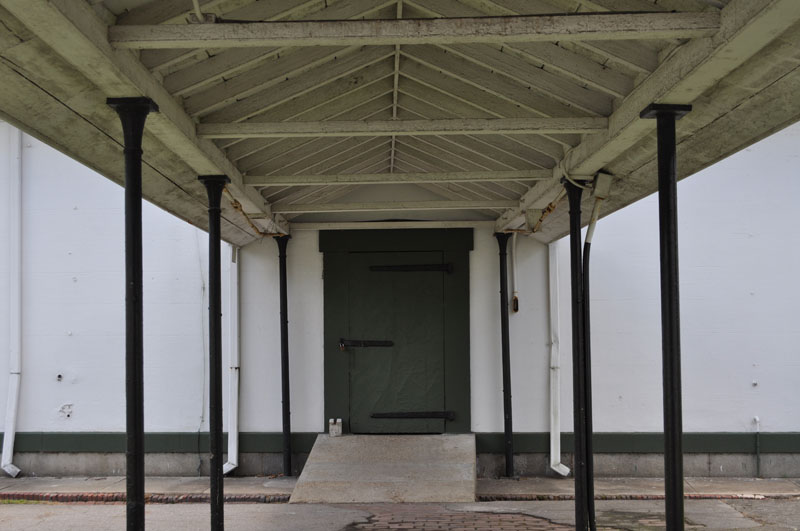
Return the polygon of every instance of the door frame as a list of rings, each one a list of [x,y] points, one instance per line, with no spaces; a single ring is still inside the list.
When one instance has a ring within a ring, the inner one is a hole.
[[[328,279],[346,278],[347,254],[351,252],[441,251],[445,263],[453,263],[453,272],[444,275],[444,373],[445,409],[456,413],[455,420],[445,422],[445,433],[471,433],[470,396],[469,292],[469,253],[473,248],[473,229],[332,230],[319,232],[319,251],[323,253],[324,331],[324,408],[323,431],[327,431],[327,423],[329,418],[342,418],[344,432],[349,432],[350,391],[348,354],[339,350],[339,340],[347,326],[348,312],[341,309],[348,301],[346,284],[333,282]]]

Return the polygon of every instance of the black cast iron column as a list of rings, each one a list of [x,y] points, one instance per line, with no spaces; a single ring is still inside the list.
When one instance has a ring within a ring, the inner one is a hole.
[[[500,305],[501,327],[502,364],[503,386],[504,424],[505,473],[506,477],[514,477],[513,444],[512,406],[511,387],[510,350],[509,327],[509,308],[507,266],[507,243],[512,234],[506,233],[495,233],[499,248],[500,276]]]
[[[149,98],[109,98],[106,103],[117,112],[121,120],[124,139],[125,175],[125,247],[126,269],[126,430],[127,434],[126,465],[127,530],[138,531],[145,529],[144,470],[144,408],[143,385],[143,317],[142,288],[142,177],[141,173],[142,155],[142,137],[147,114],[158,111],[158,107]]]
[[[676,161],[676,143],[675,122],[691,110],[691,105],[652,104],[641,112],[640,118],[655,118],[657,122],[659,213],[660,236],[663,390],[666,522],[668,531],[682,530],[684,525],[682,437],[682,409],[681,386],[678,260]]]
[[[593,458],[591,450],[591,371],[587,357],[586,333],[587,321],[581,245],[581,206],[582,188],[569,180],[565,180],[564,184],[569,202],[571,274],[573,393],[574,455],[575,501],[575,510],[576,530],[595,529],[593,490]]]
[[[596,529],[595,514],[593,459],[593,427],[592,394],[591,331],[590,304],[590,256],[591,242],[585,242],[583,247],[582,266],[582,276],[581,281],[583,286],[582,295],[583,326],[584,389],[585,401],[584,405],[585,415],[584,425],[586,461],[586,494],[587,510],[589,517],[589,525],[591,530]]]
[[[224,529],[223,462],[222,455],[223,446],[222,375],[221,306],[221,266],[220,249],[221,239],[220,228],[221,198],[225,185],[230,180],[224,175],[199,176],[199,180],[206,186],[208,196],[209,234],[209,387],[210,487],[211,523],[211,531],[220,531]]]
[[[286,251],[290,235],[273,237],[278,245],[279,255],[280,299],[281,360],[282,402],[283,455],[283,476],[292,476],[292,469],[291,458],[292,454],[291,441],[290,398],[289,363],[288,330],[288,306],[287,283],[287,258]]]

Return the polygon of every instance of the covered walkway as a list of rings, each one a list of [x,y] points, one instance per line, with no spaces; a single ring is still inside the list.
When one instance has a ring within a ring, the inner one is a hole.
[[[211,509],[213,529],[223,529],[219,238],[240,246],[268,235],[277,238],[281,261],[281,332],[285,471],[291,472],[289,413],[286,268],[287,241],[293,228],[453,228],[491,225],[499,243],[506,476],[513,476],[506,245],[511,233],[523,232],[546,243],[570,233],[572,267],[575,458],[575,526],[594,529],[590,333],[588,306],[590,230],[582,243],[581,226],[615,210],[657,190],[660,200],[666,523],[670,530],[684,527],[676,180],[691,174],[800,119],[800,2],[793,0],[343,0],[193,0],[0,0],[0,112],[3,118],[126,186],[128,526],[136,530],[144,526],[141,197],[209,231]],[[370,344],[341,340],[341,348]]]

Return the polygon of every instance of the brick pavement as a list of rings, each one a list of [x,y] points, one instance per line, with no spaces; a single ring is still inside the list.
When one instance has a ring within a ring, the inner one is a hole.
[[[572,529],[571,527],[553,523],[545,519],[518,513],[471,512],[452,511],[440,505],[424,504],[384,504],[380,505],[347,505],[351,508],[356,508],[372,514],[367,523],[352,524],[343,531],[391,531],[399,529],[433,531],[461,531],[564,530]]]

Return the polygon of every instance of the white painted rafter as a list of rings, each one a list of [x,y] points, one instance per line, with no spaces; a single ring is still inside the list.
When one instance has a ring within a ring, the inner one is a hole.
[[[387,64],[382,63],[365,69],[350,77],[340,80],[332,85],[322,85],[319,90],[292,99],[258,116],[256,120],[282,121],[289,120],[304,121],[308,120],[347,119],[361,119],[363,116],[348,116],[348,112],[385,95],[391,91],[390,69]],[[232,143],[228,143],[226,151],[229,157],[235,161],[253,154],[281,140],[248,139],[242,140],[232,139]],[[353,80],[358,80],[360,84],[354,85]]]
[[[397,119],[400,75],[400,44],[395,44],[393,84],[393,96],[392,119]],[[395,147],[396,139],[395,135],[392,135],[391,143],[390,169],[390,173],[394,171]],[[403,11],[403,0],[397,0],[396,15],[396,19],[402,19]]]
[[[280,173],[313,173],[316,171],[307,169],[313,166],[320,166],[324,168],[324,163],[346,153],[344,146],[354,147],[361,144],[374,141],[375,137],[328,137],[326,138],[285,138],[271,144],[264,149],[240,160],[239,165],[242,170],[251,173],[261,174]],[[390,106],[390,96],[375,99],[348,112],[345,116],[360,119],[376,116],[385,117]]]
[[[303,152],[308,156],[318,157],[321,152],[331,145],[352,139],[337,137],[329,137],[325,138],[293,138],[271,139],[248,139],[243,142],[268,142],[257,150],[239,160],[238,164],[241,169],[249,173],[258,172],[258,168],[266,164],[279,168],[299,162],[303,157]],[[343,118],[361,119],[366,117],[379,115],[388,109],[387,94],[376,98],[372,98],[364,104],[340,114]],[[357,141],[362,142],[371,137],[359,137]],[[272,173],[271,169],[261,173]],[[282,158],[283,162],[274,159],[277,158]],[[283,171],[288,174],[288,169]]]

